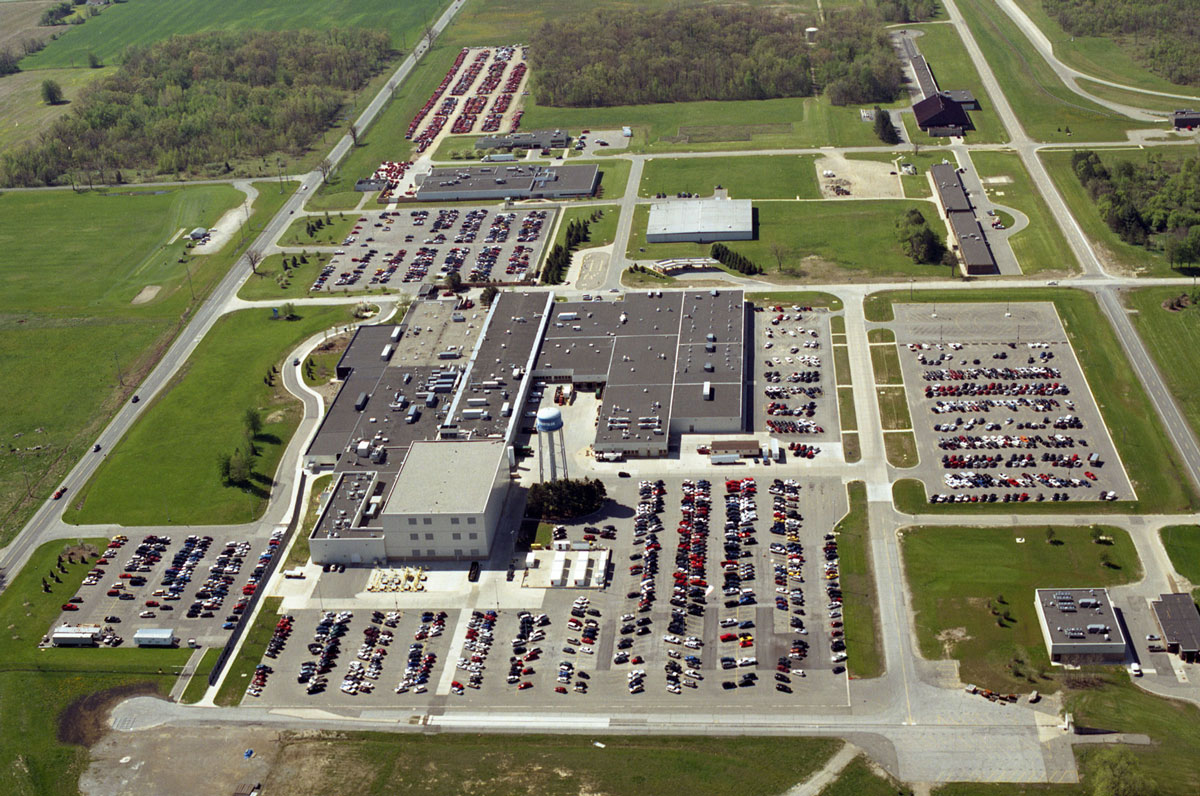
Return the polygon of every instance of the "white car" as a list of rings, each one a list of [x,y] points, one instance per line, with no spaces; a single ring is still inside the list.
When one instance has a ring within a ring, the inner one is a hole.
[[[1134,662],[1129,665],[1128,670],[1131,677],[1142,677],[1142,669],[1139,663]]]

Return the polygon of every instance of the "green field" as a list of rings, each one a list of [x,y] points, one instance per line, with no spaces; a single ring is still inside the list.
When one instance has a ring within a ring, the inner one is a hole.
[[[881,344],[877,343],[870,346],[870,352],[876,385],[902,385],[903,381],[898,353],[895,344]]]
[[[50,42],[44,50],[21,60],[22,69],[86,66],[88,53],[94,53],[106,63],[116,60],[127,46],[144,46],[180,34],[217,30],[279,30],[347,28],[383,29],[391,34],[394,47],[405,52],[412,48],[427,19],[435,18],[447,4],[444,0],[412,0],[399,6],[380,0],[332,0],[318,4],[298,4],[274,0],[264,0],[251,4],[228,0],[173,0],[169,3],[153,0],[129,0],[105,9],[104,13],[83,25],[66,27],[58,40]]]
[[[562,215],[558,225],[558,232],[552,245],[566,245],[566,224],[575,219],[587,220],[598,213],[599,217],[589,225],[589,239],[579,245],[578,249],[584,249],[607,246],[614,241],[621,208],[617,205],[599,206],[568,207],[561,211]]]
[[[818,199],[821,195],[814,164],[815,155],[795,156],[747,156],[712,158],[653,158],[645,164],[638,196],[652,197],[661,192],[673,197],[680,192],[689,192],[704,197],[711,196],[717,184],[726,189],[732,199]]]
[[[831,312],[840,312],[843,308],[843,302],[836,296],[829,293],[810,291],[779,290],[775,291],[746,292],[745,297],[747,301],[755,305],[770,306],[785,306],[818,307],[826,308]],[[832,316],[831,321],[831,327],[835,328],[838,321],[844,322],[843,316]]]
[[[400,793],[427,796],[489,792],[554,796],[702,793],[706,796],[776,796],[809,777],[842,746],[840,740],[820,738],[715,738],[691,736],[646,737],[634,735],[604,736],[602,749],[592,744],[598,739],[585,735],[493,735],[479,734],[397,735],[389,733],[360,733],[326,734],[308,733],[285,736],[283,748],[263,788],[264,793],[282,793],[293,787],[297,769],[324,773],[304,782],[307,796],[342,796],[349,793]],[[496,782],[514,783],[498,790]]]
[[[1132,319],[1143,341],[1157,365],[1187,421],[1200,434],[1200,323],[1200,309],[1193,305],[1178,312],[1164,309],[1164,303],[1189,290],[1168,287],[1142,289],[1123,293],[1125,305],[1133,310]]]
[[[843,433],[842,438],[843,452],[844,458],[847,463],[855,463],[861,460],[861,448],[859,440],[859,436],[857,432],[852,432],[848,433]]]
[[[219,647],[211,647],[206,649],[199,663],[184,689],[179,701],[184,704],[195,704],[203,698],[208,689],[208,678],[223,649]]]
[[[201,301],[240,253],[233,241],[219,254],[190,257],[186,266],[178,262],[186,250],[182,240],[167,244],[181,230],[210,225],[245,198],[241,192],[219,184],[151,192],[11,192],[0,195],[0,356],[20,378],[7,380],[0,393],[6,412],[7,455],[0,458],[0,544],[6,543],[57,485],[57,481],[91,445],[96,434],[135,388],[195,306],[191,291]],[[53,219],[69,219],[70,233],[47,237]],[[151,284],[161,288],[149,302],[132,303]],[[262,193],[257,202],[273,212],[270,193]],[[251,223],[260,224],[263,215],[257,209]]]
[[[847,386],[852,386],[852,378],[850,368],[848,350],[846,345],[833,345],[832,350],[835,378],[835,382],[838,387]]]
[[[828,281],[870,281],[886,277],[946,278],[948,271],[944,266],[917,265],[902,253],[894,232],[895,221],[912,207],[932,216],[934,209],[930,203],[905,200],[864,200],[858,201],[765,202],[755,207],[757,232],[755,240],[730,242],[729,248],[745,255],[765,270],[766,279]],[[708,256],[711,246],[692,243],[646,244],[645,237],[649,208],[643,204],[636,208],[627,254],[630,258],[643,260]],[[779,269],[772,247],[776,242],[785,248],[783,270]],[[845,234],[851,228],[856,234]]]
[[[272,320],[270,310],[246,310],[223,316],[201,342],[181,372],[110,453],[90,481],[73,500],[63,518],[73,523],[164,524],[239,524],[255,520],[266,506],[278,462],[301,417],[301,404],[282,387],[282,377],[276,374],[272,387],[263,383],[268,373],[297,344],[318,331],[351,321],[348,307],[303,307],[297,321]],[[255,459],[251,486],[245,489],[220,483],[216,458],[245,444],[242,417],[251,406],[260,410],[265,424],[254,442],[261,454]]]
[[[873,344],[890,343],[896,343],[894,330],[887,328],[873,328],[868,330],[868,342]]]
[[[853,398],[853,387],[837,387],[838,404],[839,412],[839,424],[842,431],[857,431],[857,422],[856,411]]]
[[[852,760],[840,773],[837,779],[820,791],[820,796],[896,796],[907,792],[898,787],[897,783],[889,777],[879,775],[865,756],[860,755]]]
[[[318,216],[299,217],[287,228],[277,241],[277,245],[281,247],[332,246],[341,245],[343,241],[364,218],[357,213],[348,213],[340,212]],[[309,224],[313,224],[311,236],[309,232]],[[317,222],[322,223],[321,227],[316,227]],[[365,229],[370,229],[369,223]]]
[[[1090,503],[1087,510],[1098,513],[1173,513],[1194,511],[1198,502],[1178,454],[1167,436],[1120,344],[1093,297],[1085,292],[1065,289],[1003,290],[978,289],[969,291],[916,291],[911,301],[948,303],[978,301],[1053,301],[1104,418],[1139,497],[1137,501]],[[1046,513],[1077,513],[1077,503],[971,504],[971,512]],[[924,499],[924,491],[897,482],[898,508],[908,513],[954,511],[962,509],[952,504],[928,505]],[[909,291],[871,294],[863,304],[867,320],[881,322],[892,321],[891,300],[909,301]]]
[[[600,180],[597,192],[598,197],[608,199],[617,199],[623,197],[628,189],[628,183],[631,167],[631,161],[624,159],[613,159],[594,161],[573,161],[571,165],[584,165],[595,162],[599,167],[599,174]]]
[[[55,119],[72,109],[71,102],[78,98],[82,89],[98,78],[111,74],[114,70],[108,67],[99,69],[47,70],[35,72],[22,72],[6,76],[0,82],[0,140],[0,153],[36,138],[39,133],[47,129]],[[41,84],[48,79],[56,81],[62,88],[66,103],[58,105],[46,105],[41,98]]]
[[[0,646],[0,791],[15,796],[78,796],[78,780],[92,757],[85,745],[94,742],[108,727],[104,714],[108,700],[74,709],[59,728],[65,712],[80,699],[110,689],[135,689],[140,693],[168,694],[191,650],[134,648],[129,640],[119,649],[37,648],[38,642],[60,616],[60,604],[77,593],[91,563],[64,564],[66,572],[57,574],[62,584],[51,582],[51,592],[42,592],[41,579],[47,578],[67,544],[61,541],[43,544],[0,595],[0,620],[6,628]],[[104,549],[107,539],[87,539],[95,551]]]
[[[1128,50],[1112,39],[1105,37],[1081,36],[1070,36],[1044,9],[1040,0],[1016,0],[1017,5],[1025,11],[1051,42],[1055,55],[1066,64],[1089,75],[1133,87],[1200,97],[1200,88],[1176,85],[1146,69],[1128,54]],[[1133,42],[1130,47],[1138,46]]]
[[[1162,252],[1124,242],[1107,226],[1071,167],[1072,152],[1066,151],[1049,151],[1038,154],[1074,217],[1087,235],[1100,260],[1111,268],[1138,276],[1180,276],[1171,269]],[[1147,149],[1096,150],[1104,164],[1110,168],[1123,159],[1139,165],[1151,156],[1165,160],[1177,160],[1195,156],[1196,148],[1188,146],[1160,146]]]
[[[1182,103],[1190,107],[1200,104],[1200,100],[1191,100],[1173,99],[1139,92],[1120,89],[1093,81],[1081,78],[1078,82],[1081,88],[1091,94],[1106,100],[1154,112],[1168,114],[1179,108]]]
[[[897,468],[910,468],[916,466],[920,461],[916,446],[915,434],[911,431],[884,431],[883,438],[886,458],[890,465]],[[881,414],[883,409],[881,400]]]
[[[623,286],[636,288],[649,287],[660,288],[674,285],[678,281],[673,277],[659,274],[648,269],[635,271],[631,268],[626,268],[621,275],[621,282]]]
[[[1028,276],[1047,272],[1052,275],[1073,273],[1079,270],[1078,261],[1040,192],[1034,184],[1018,155],[1011,153],[976,151],[970,156],[980,178],[1006,178],[1012,181],[1001,184],[984,183],[985,191],[993,202],[1011,207],[1025,214],[1029,219],[1029,226],[1010,238],[1010,244],[1024,274]]]
[[[1177,525],[1161,528],[1160,535],[1163,545],[1169,555],[1172,565],[1176,572],[1191,581],[1194,586],[1200,586],[1200,526],[1192,525]]]
[[[960,678],[965,682],[1002,692],[1037,690],[1047,692],[1059,689],[1063,673],[1050,667],[1035,610],[1033,595],[1034,588],[1104,587],[1137,581],[1143,572],[1129,533],[1117,527],[1097,526],[1102,534],[1113,538],[1112,544],[1095,544],[1090,527],[1053,527],[1053,543],[1048,542],[1046,526],[1018,528],[986,528],[924,527],[903,530],[901,546],[913,603],[914,621],[921,654],[928,659],[951,657],[960,661]]]
[[[722,102],[710,101],[596,108],[556,108],[539,106],[532,96],[527,98],[522,128],[607,129],[631,125],[634,134],[630,143],[630,151],[647,153],[744,150],[825,146],[873,146],[879,143],[871,124],[860,120],[859,106],[834,107],[823,98],[792,98]],[[885,107],[901,107],[903,102]]]
[[[1039,141],[1054,142],[1126,140],[1125,130],[1163,126],[1130,119],[1089,101],[1068,89],[1005,13],[987,0],[961,0],[957,5],[1018,118],[1030,137]]]
[[[834,531],[838,536],[839,572],[844,598],[843,619],[848,656],[847,665],[850,675],[857,678],[869,678],[881,676],[884,670],[879,622],[877,589],[869,552],[870,534],[866,488],[862,481],[848,483],[849,513],[835,526]]]
[[[303,255],[308,263],[298,263],[295,268],[283,269],[284,254],[268,255],[257,267],[257,274],[251,274],[239,290],[238,297],[247,300],[269,300],[307,297],[310,288],[326,263],[333,257],[329,252],[310,252]],[[293,255],[287,255],[289,263]]]
[[[880,412],[882,429],[886,431],[912,431],[912,424],[906,399],[904,387],[881,387],[876,389]]]
[[[950,24],[940,23],[920,25],[905,26],[923,33],[915,40],[921,54],[925,56],[941,89],[969,89],[979,102],[981,110],[969,112],[970,118],[976,129],[967,133],[967,141],[974,143],[1007,143],[1009,137],[999,116],[996,112],[977,70],[954,26]]]
[[[254,621],[246,630],[241,646],[236,657],[227,663],[227,671],[214,699],[216,705],[226,707],[233,706],[240,703],[256,666],[262,661],[268,644],[273,636],[275,627],[279,619],[279,611],[282,601],[282,597],[264,597]]]

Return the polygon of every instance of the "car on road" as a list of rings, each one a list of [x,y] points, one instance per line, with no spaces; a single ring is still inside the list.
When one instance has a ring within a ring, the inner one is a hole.
[[[67,486],[61,486],[53,493],[52,498],[56,500],[60,499],[67,490]]]

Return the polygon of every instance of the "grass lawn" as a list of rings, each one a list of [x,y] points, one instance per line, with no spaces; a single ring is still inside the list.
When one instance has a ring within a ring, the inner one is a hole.
[[[870,346],[870,350],[875,380],[876,384],[885,385],[903,385],[903,380],[898,353],[894,344],[875,344]]]
[[[1126,305],[1135,311],[1132,318],[1140,336],[1157,365],[1185,417],[1194,430],[1200,433],[1200,323],[1200,309],[1193,305],[1177,313],[1163,308],[1163,303],[1185,292],[1181,287],[1149,288],[1127,292],[1122,296]]]
[[[843,336],[846,334],[845,319],[843,315],[835,315],[830,318],[830,327],[831,335],[839,335]]]
[[[673,197],[680,192],[690,192],[705,197],[711,196],[717,184],[728,190],[731,199],[819,199],[821,195],[814,164],[815,155],[794,156],[749,156],[710,158],[653,158],[645,164],[638,196],[652,197],[661,192]]]
[[[931,203],[908,200],[864,200],[851,201],[764,202],[755,207],[757,227],[756,240],[729,242],[729,248],[746,256],[766,271],[764,278],[787,280],[865,281],[888,277],[944,279],[948,273],[943,266],[916,265],[902,251],[894,233],[895,220],[913,207],[930,216],[935,212]],[[649,210],[647,204],[636,207],[627,255],[632,259],[690,258],[708,256],[711,246],[689,243],[647,244],[645,238]],[[781,243],[786,249],[783,270],[779,270],[771,245]],[[851,228],[856,234],[845,234]]]
[[[668,287],[673,285],[678,281],[673,277],[646,270],[635,271],[628,267],[621,273],[621,282],[622,286],[639,288],[644,287]]]
[[[837,391],[839,414],[840,427],[842,431],[857,431],[857,420],[853,397],[853,387],[836,387]]]
[[[915,466],[920,462],[916,446],[915,436],[912,431],[885,431],[883,435],[884,446],[887,460],[890,465],[897,468],[910,468]]]
[[[290,268],[291,257],[300,255],[286,255],[289,263],[289,269],[283,269],[284,254],[275,254],[267,256],[258,266],[256,275],[252,274],[243,284],[239,290],[238,297],[247,300],[268,300],[307,297],[310,288],[324,266],[334,256],[328,252],[310,252],[304,255],[308,263],[300,263],[298,259],[296,268]]]
[[[1196,585],[1200,585],[1200,525],[1176,525],[1164,527],[1160,531],[1160,536],[1175,571]]]
[[[1191,101],[1178,99],[1174,99],[1128,90],[1120,89],[1093,81],[1081,78],[1078,82],[1081,88],[1093,95],[1114,102],[1151,111],[1156,111],[1166,114],[1178,109],[1182,103],[1191,107],[1198,103],[1195,99]],[[1200,89],[1189,89],[1194,93],[1200,93]]]
[[[7,75],[0,83],[0,123],[0,153],[27,142],[35,140],[40,133],[48,128],[55,119],[72,109],[71,102],[79,97],[81,90],[97,78],[110,74],[115,70],[111,68],[93,68],[44,70]],[[57,81],[67,102],[59,105],[46,105],[41,98],[41,84],[46,79]]]
[[[332,484],[334,474],[327,474],[318,477],[311,482],[310,497],[302,522],[295,531],[295,538],[292,543],[285,561],[280,565],[280,569],[286,570],[307,565],[310,557],[310,545],[309,538],[317,520],[323,494]]]
[[[579,249],[595,248],[610,245],[614,240],[621,209],[618,205],[595,206],[568,207],[561,211],[562,215],[553,245],[565,245],[567,226],[570,221],[577,219],[588,220],[596,216],[589,226],[588,239],[579,245]]]
[[[252,4],[228,0],[178,0],[165,4],[151,0],[129,0],[116,6],[106,8],[104,13],[82,25],[68,27],[42,51],[21,60],[22,69],[86,66],[88,53],[94,53],[106,63],[115,62],[126,47],[148,45],[174,35],[216,30],[278,30],[346,28],[384,29],[391,34],[394,48],[406,51],[412,48],[425,22],[439,14],[446,4],[443,0],[414,0],[398,7],[383,0],[333,0],[318,4],[297,5],[283,0],[265,0]]]
[[[895,336],[894,331],[889,328],[874,328],[868,330],[868,341],[871,343],[895,343]]]
[[[985,180],[985,191],[993,202],[1012,207],[1029,217],[1030,225],[1009,240],[1024,275],[1033,275],[1044,271],[1068,273],[1079,271],[1078,260],[1068,244],[1039,190],[1033,183],[1019,156],[1014,153],[976,151],[970,156],[980,177]],[[988,185],[987,178],[1008,178],[1012,182]],[[1011,227],[1011,217],[1003,220]]]
[[[1066,64],[1093,76],[1134,87],[1200,97],[1200,91],[1197,87],[1176,85],[1148,70],[1129,54],[1136,44],[1122,45],[1109,37],[1072,36],[1064,31],[1057,21],[1046,12],[1040,0],[1016,0],[1017,4],[1025,11],[1051,42],[1055,55]]]
[[[901,547],[912,596],[916,632],[922,656],[931,659],[950,657],[959,659],[961,680],[1001,692],[1037,690],[1045,692],[1059,689],[1063,672],[1050,667],[1036,614],[1033,596],[1034,588],[1104,587],[1137,581],[1142,569],[1129,534],[1117,527],[1096,526],[1114,542],[1102,545],[1092,541],[1092,527],[1053,527],[1054,543],[1047,543],[1047,527],[993,528],[920,527],[903,530]]]
[[[848,654],[847,665],[850,676],[860,678],[878,677],[884,672],[878,614],[878,599],[869,550],[869,527],[866,488],[864,482],[854,481],[847,485],[850,511],[833,529],[838,536],[839,569],[844,598],[843,620]]]
[[[100,429],[130,395],[195,308],[241,253],[235,238],[218,254],[188,257],[186,265],[179,262],[187,250],[181,240],[169,243],[182,229],[212,225],[225,211],[238,206],[245,196],[229,186],[213,185],[149,192],[136,190],[76,193],[69,191],[8,192],[0,196],[0,356],[20,378],[7,380],[0,390],[11,448],[0,459],[0,544],[6,543],[57,485],[57,481],[91,445]],[[274,212],[269,190],[259,195],[251,225],[262,223],[263,212]],[[70,234],[50,235],[51,219],[70,218]],[[159,291],[145,303],[132,303],[150,285]]]
[[[847,463],[855,463],[861,461],[861,448],[858,432],[851,432],[842,434],[842,442],[844,458]]]
[[[633,128],[630,150],[645,153],[742,150],[826,146],[870,146],[879,144],[872,125],[861,121],[858,106],[835,107],[823,98],[792,98],[720,102],[709,101],[595,108],[557,108],[540,106],[532,96],[526,98],[526,112],[522,120],[522,129],[564,128],[569,130],[618,128],[627,124]],[[900,102],[885,107],[901,107]]]
[[[935,77],[942,88],[969,89],[979,102],[981,110],[970,112],[970,118],[976,129],[967,133],[967,140],[976,143],[1005,143],[1010,139],[961,38],[952,24],[925,24],[905,27],[923,32],[915,41],[921,53],[926,57]]]
[[[775,796],[807,778],[841,747],[841,740],[818,738],[742,738],[607,736],[602,750],[592,745],[595,739],[584,735],[494,735],[455,733],[425,736],[381,733],[342,733],[335,735],[297,734],[286,737],[278,758],[264,785],[264,792],[283,792],[293,784],[295,770],[326,771],[325,775],[305,783],[305,793],[314,796],[331,796],[349,793],[458,794],[475,792],[474,783],[519,782],[501,792],[552,796],[575,796],[581,793],[630,794],[700,793],[710,796]]]
[[[832,294],[815,291],[795,291],[782,290],[767,292],[763,291],[745,293],[746,300],[753,304],[763,306],[787,306],[818,307],[825,308],[832,312],[840,312],[843,308],[842,300]],[[831,324],[835,329],[838,322],[842,322],[844,331],[844,317],[834,315],[831,319]]]
[[[303,377],[306,384],[311,387],[318,387],[329,383],[336,375],[336,366],[348,346],[351,337],[348,333],[331,337],[316,348],[305,361],[303,372]]]
[[[184,704],[195,704],[203,698],[208,688],[208,678],[222,651],[222,647],[209,647],[204,653],[192,676],[189,680],[180,698],[180,702]]]
[[[279,238],[277,245],[281,247],[325,246],[339,246],[359,222],[361,217],[356,213],[339,212],[325,217],[298,217]],[[309,224],[313,224],[311,236],[309,232]]]
[[[282,601],[282,597],[264,597],[254,622],[246,631],[241,647],[235,659],[227,663],[227,671],[214,700],[215,704],[225,707],[237,705],[241,702],[250,678],[256,666],[262,661],[268,644],[274,633],[275,626],[279,620],[279,612]]]
[[[1101,260],[1116,269],[1140,276],[1180,276],[1171,270],[1163,253],[1123,242],[1106,224],[1072,169],[1070,151],[1051,151],[1039,155],[1074,216],[1088,237]],[[1111,168],[1120,161],[1130,161],[1138,166],[1151,156],[1165,160],[1174,160],[1196,156],[1195,147],[1154,147],[1148,150],[1097,150],[1103,163]]]
[[[538,522],[534,539],[534,543],[540,545],[544,549],[549,549],[553,540],[553,532],[554,524],[547,522]]]
[[[1091,512],[1120,513],[1173,513],[1194,511],[1198,503],[1177,452],[1165,434],[1161,424],[1111,328],[1090,293],[1066,289],[1002,290],[979,289],[970,291],[917,291],[911,300],[918,302],[1011,301],[1053,301],[1103,416],[1110,429],[1126,469],[1140,497],[1138,501],[1097,502],[1088,504]],[[971,512],[1078,512],[1077,503],[1044,503],[971,505]],[[909,301],[907,290],[869,295],[863,307],[869,321],[891,321],[891,300]],[[906,502],[902,511],[935,511],[958,508],[955,504],[921,505]],[[925,497],[910,486],[902,490],[905,501]]]
[[[76,796],[78,779],[91,759],[87,746],[108,729],[103,713],[109,700],[101,699],[72,708],[72,704],[98,692],[117,688],[166,696],[192,651],[184,649],[139,649],[130,642],[118,649],[37,649],[37,643],[59,617],[62,601],[75,595],[91,564],[65,564],[66,573],[59,573],[62,584],[51,583],[52,591],[44,594],[39,581],[51,571],[67,544],[60,541],[42,545],[0,596],[0,620],[6,629],[0,644],[0,729],[0,792],[17,796]],[[104,549],[107,539],[88,539],[97,551]],[[60,721],[69,710],[66,720],[60,737]]]
[[[1028,134],[1037,141],[1056,142],[1125,140],[1125,130],[1159,127],[1163,125],[1135,121],[1096,104],[1069,90],[1007,15],[997,6],[987,0],[963,0],[957,4],[1015,113]]]
[[[239,524],[257,519],[268,501],[277,464],[302,415],[301,403],[284,390],[280,376],[274,376],[272,387],[264,383],[268,373],[299,342],[320,330],[351,321],[348,307],[302,307],[299,321],[273,321],[269,310],[245,310],[222,317],[193,353],[180,374],[114,448],[88,484],[75,497],[64,517],[70,522],[85,524],[113,522],[124,525],[167,524]],[[254,460],[251,487],[224,486],[217,472],[217,457],[243,446],[243,415],[249,407],[260,410],[265,424],[254,442],[260,454]]]
[[[865,756],[859,755],[845,767],[834,781],[820,791],[820,796],[895,796],[899,793],[905,793],[894,780],[877,773]]]
[[[904,387],[882,387],[877,389],[877,395],[881,416],[881,424],[884,431],[904,431],[912,429],[912,425],[905,394]]]
[[[833,360],[835,376],[835,382],[838,387],[849,386],[852,384],[852,379],[847,348],[845,345],[836,345],[832,347],[833,353]]]

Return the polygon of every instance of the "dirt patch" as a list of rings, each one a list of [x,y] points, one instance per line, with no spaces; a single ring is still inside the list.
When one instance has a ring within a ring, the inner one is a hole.
[[[59,717],[57,736],[60,743],[89,747],[100,741],[109,730],[108,721],[109,712],[114,705],[130,697],[146,695],[157,695],[158,691],[154,682],[147,681],[127,685],[87,695],[70,704]]]
[[[1191,298],[1186,294],[1181,294],[1176,297],[1163,302],[1161,307],[1165,310],[1172,312],[1180,312],[1188,308],[1192,303]]]
[[[968,635],[965,627],[958,627],[943,629],[935,638],[942,643],[945,657],[951,657],[955,646],[972,638]]]
[[[904,198],[903,188],[894,164],[874,161],[849,159],[841,155],[832,154],[823,156],[815,161],[815,167],[823,199],[854,198]],[[826,175],[832,173],[832,177]]]
[[[271,413],[263,419],[265,424],[273,424],[281,422],[286,418],[286,414],[282,409]]]
[[[132,299],[131,304],[136,305],[144,304],[149,302],[155,298],[161,290],[161,286],[157,285],[147,285]]]

